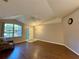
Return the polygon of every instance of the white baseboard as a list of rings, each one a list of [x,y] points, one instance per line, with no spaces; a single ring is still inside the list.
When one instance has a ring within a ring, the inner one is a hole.
[[[66,45],[65,46],[65,47],[72,51],[74,53],[79,56],[79,53],[78,53]]]
[[[64,44],[62,43],[53,42],[44,40],[39,40],[39,39],[37,40],[42,41],[55,44],[59,45],[63,45],[64,47]]]
[[[38,41],[37,40],[37,39],[32,39],[27,41],[31,43],[32,42]]]

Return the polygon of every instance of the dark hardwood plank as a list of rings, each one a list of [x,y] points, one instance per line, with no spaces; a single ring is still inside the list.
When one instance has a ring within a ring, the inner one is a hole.
[[[4,53],[0,55],[0,59],[79,59],[79,56],[78,56],[65,47],[63,46],[58,45],[45,42],[39,41],[37,41],[33,43],[24,43],[18,44],[16,45],[14,50],[9,53],[9,52],[4,54]]]

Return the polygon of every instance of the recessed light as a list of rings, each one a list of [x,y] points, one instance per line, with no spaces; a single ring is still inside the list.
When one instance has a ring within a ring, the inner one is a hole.
[[[6,2],[8,2],[8,0],[3,0]]]

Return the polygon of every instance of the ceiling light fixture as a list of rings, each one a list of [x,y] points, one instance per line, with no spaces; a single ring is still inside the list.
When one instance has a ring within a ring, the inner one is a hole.
[[[6,2],[8,2],[8,0],[3,0]]]

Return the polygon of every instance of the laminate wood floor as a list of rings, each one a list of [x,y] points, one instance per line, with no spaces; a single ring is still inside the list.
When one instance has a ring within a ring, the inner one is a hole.
[[[79,59],[79,56],[78,56],[65,47],[63,46],[58,45],[45,42],[39,41],[37,41],[33,43],[25,43],[17,44],[14,49],[15,50],[8,50],[0,54],[0,59]]]

